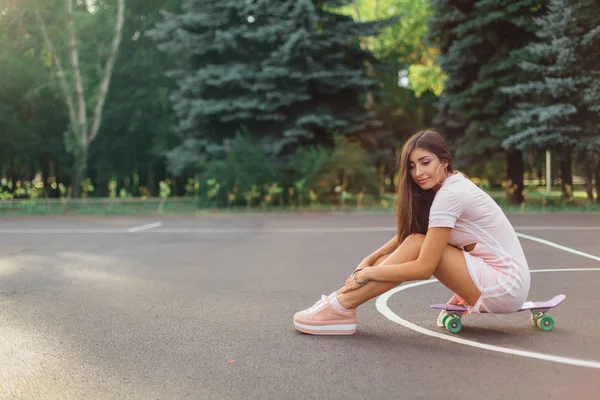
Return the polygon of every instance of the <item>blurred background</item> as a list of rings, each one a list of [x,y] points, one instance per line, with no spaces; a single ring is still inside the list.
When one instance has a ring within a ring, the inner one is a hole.
[[[597,1],[411,0],[0,0],[0,213],[86,213],[193,212],[205,210],[394,210],[397,154],[408,135],[427,128],[438,130],[452,147],[455,168],[464,172],[508,210],[600,210],[600,7]]]

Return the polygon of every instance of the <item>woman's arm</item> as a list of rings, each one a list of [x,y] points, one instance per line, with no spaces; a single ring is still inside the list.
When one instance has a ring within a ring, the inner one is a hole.
[[[389,253],[392,248],[397,245],[397,235],[396,235],[381,247],[365,258],[361,264],[365,264],[370,266],[383,255]]]
[[[396,235],[380,248],[376,250],[368,256],[363,259],[360,263],[355,269],[353,273],[348,277],[343,287],[348,287],[353,285],[354,281],[354,275],[356,271],[371,267],[382,255],[390,253],[393,248],[396,244],[397,240],[396,241],[397,235]]]
[[[420,254],[417,260],[399,264],[392,264],[381,265],[376,268],[370,268],[362,270],[355,275],[356,282],[366,281],[370,280],[402,283],[408,281],[429,279],[433,274],[438,265],[447,246],[450,235],[451,228],[430,228],[425,237]]]

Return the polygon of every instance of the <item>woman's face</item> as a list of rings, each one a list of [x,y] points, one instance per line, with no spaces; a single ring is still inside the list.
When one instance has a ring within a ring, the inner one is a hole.
[[[447,165],[446,163],[441,161],[436,155],[422,148],[416,148],[409,154],[409,168],[411,177],[419,187],[424,190],[439,188],[446,176],[445,166]]]

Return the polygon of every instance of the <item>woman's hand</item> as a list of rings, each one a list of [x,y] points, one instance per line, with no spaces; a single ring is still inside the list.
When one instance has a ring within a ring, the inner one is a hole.
[[[365,275],[366,271],[362,268],[356,269],[346,282],[345,286],[342,289],[340,295],[348,292],[359,288],[368,282],[368,280]]]
[[[353,272],[348,278],[346,281],[344,286],[351,286],[354,282],[353,277],[356,272],[356,271],[371,267],[371,262],[366,257],[357,267]]]
[[[364,259],[363,259],[360,264],[359,264],[355,270],[355,271],[361,269],[367,268],[372,266],[370,261],[368,257]]]
[[[355,283],[362,286],[368,282],[368,278],[366,277],[367,271],[363,270],[365,269],[361,269],[356,271],[353,275],[353,279],[354,283]]]

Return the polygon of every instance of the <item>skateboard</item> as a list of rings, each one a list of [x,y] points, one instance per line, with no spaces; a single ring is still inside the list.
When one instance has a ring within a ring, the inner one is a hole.
[[[546,315],[547,311],[561,304],[566,298],[565,294],[560,294],[547,301],[541,302],[537,302],[529,301],[524,303],[521,309],[517,310],[516,312],[526,311],[527,310],[531,311],[531,319],[537,327],[544,331],[551,331],[554,327],[555,323],[552,317]],[[462,328],[461,318],[464,312],[468,311],[466,307],[460,305],[434,304],[429,307],[448,312],[443,318],[444,327],[451,333],[458,333]]]

